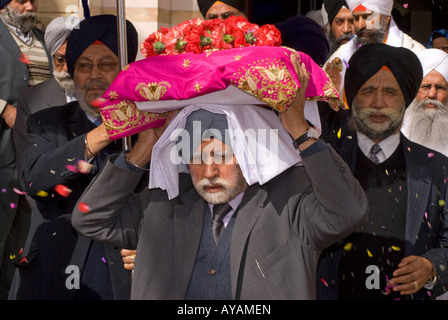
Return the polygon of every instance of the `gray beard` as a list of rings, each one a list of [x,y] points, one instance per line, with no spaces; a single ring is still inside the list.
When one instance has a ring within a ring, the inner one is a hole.
[[[382,131],[376,131],[371,129],[358,117],[356,109],[357,109],[357,105],[356,100],[353,100],[352,105],[352,111],[351,116],[349,120],[349,124],[350,128],[361,133],[362,133],[372,140],[384,140],[395,132],[402,124],[404,116],[406,110],[404,101],[403,105],[400,115],[395,121],[390,124],[388,128]]]
[[[382,43],[387,33],[388,26],[388,22],[387,21],[382,19],[380,22],[380,28],[378,29],[364,29],[357,31],[356,32],[356,36],[354,39],[354,43],[356,47],[357,47],[371,43]],[[358,36],[362,33],[360,32],[369,32],[371,36],[365,37],[360,37]]]
[[[406,111],[407,122],[409,120],[409,128],[408,138],[413,141],[438,151],[443,150],[448,143],[447,135],[448,121],[448,103],[443,104],[437,100],[425,98],[420,103],[415,99]],[[425,110],[424,105],[430,101],[438,106],[438,108]]]
[[[60,72],[54,71],[53,74],[55,78],[55,79],[58,83],[69,96],[74,96],[75,94],[75,86],[74,82],[69,73],[64,70]]]
[[[85,99],[81,89],[78,85],[75,84],[75,95],[77,99],[82,110],[87,114],[93,118],[98,119],[101,117],[99,108],[94,107],[89,104]]]
[[[11,10],[7,5],[4,10],[0,14],[1,19],[7,24],[12,26],[20,30],[23,34],[27,34],[36,26],[37,18],[37,12],[30,12],[18,13],[14,10]]]
[[[344,34],[338,38],[337,39],[331,31],[332,30],[328,30],[327,35],[328,40],[329,44],[329,52],[328,57],[329,57],[342,45],[342,41],[345,40],[350,40],[351,34],[350,35],[346,34]]]

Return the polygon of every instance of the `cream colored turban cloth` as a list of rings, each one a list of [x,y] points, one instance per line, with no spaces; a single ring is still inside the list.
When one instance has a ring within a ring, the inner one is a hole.
[[[423,69],[423,78],[430,72],[434,70],[438,71],[445,79],[448,83],[448,54],[441,50],[432,48],[430,49],[426,49],[422,51],[418,54],[418,57],[421,62]]]

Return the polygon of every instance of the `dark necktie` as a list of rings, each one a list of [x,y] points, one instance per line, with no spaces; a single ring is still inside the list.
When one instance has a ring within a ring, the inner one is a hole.
[[[377,154],[381,151],[381,147],[377,144],[375,144],[371,147],[369,159],[376,164],[379,164],[380,162],[377,156]]]
[[[221,204],[217,204],[213,206],[213,211],[212,230],[213,236],[216,244],[218,243],[224,224],[223,219],[228,212],[232,209],[230,205],[227,203],[223,203]]]

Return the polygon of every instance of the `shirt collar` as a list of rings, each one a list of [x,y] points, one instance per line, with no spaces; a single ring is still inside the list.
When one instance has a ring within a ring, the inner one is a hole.
[[[378,144],[381,147],[382,151],[377,155],[381,163],[382,162],[390,157],[397,148],[400,143],[400,131],[390,136],[385,139]],[[365,135],[357,131],[358,145],[363,153],[368,157],[370,152],[371,147],[375,144],[372,140]]]
[[[30,31],[26,34],[25,34],[19,29],[9,24],[7,24],[10,29],[22,40],[29,45],[31,43],[33,34],[32,31]]]

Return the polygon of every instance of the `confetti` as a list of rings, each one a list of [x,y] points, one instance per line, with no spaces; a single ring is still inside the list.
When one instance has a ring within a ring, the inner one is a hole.
[[[401,249],[399,247],[395,246],[391,246],[391,249],[395,251],[401,251]]]
[[[342,129],[340,128],[337,133],[337,137],[340,138],[341,138],[341,135]]]
[[[107,100],[103,98],[98,98],[100,99],[97,99],[91,102],[90,104],[94,107],[98,108],[102,106],[102,104]]]
[[[81,160],[79,160],[78,163],[78,168],[79,172],[86,174],[90,173],[94,166],[94,165],[91,164],[85,161]]]
[[[90,207],[86,204],[84,202],[80,202],[78,205],[78,209],[82,212],[84,213],[88,213],[90,211]]]
[[[445,205],[445,201],[442,199],[440,200],[439,201],[439,206],[441,206],[441,207]]]
[[[14,254],[10,254],[10,260],[14,260],[16,257]]]
[[[18,205],[14,203],[10,203],[10,205],[11,209],[15,209],[17,206]]]
[[[26,55],[22,53],[21,54],[19,58],[19,61],[24,63],[26,64],[30,64],[29,57]]]
[[[328,287],[328,285],[324,278],[322,278],[320,279],[322,283],[324,283],[325,286]]]
[[[26,195],[27,193],[27,192],[19,190],[20,189],[14,188],[13,187],[13,191],[18,194],[22,195]]]
[[[369,257],[373,257],[372,253],[367,249],[366,248],[367,252],[367,253]]]
[[[434,156],[435,154],[431,152],[432,153],[428,153],[428,158],[430,158]]]
[[[106,259],[103,257],[102,256],[102,261],[105,263],[107,263]]]
[[[349,242],[347,242],[344,246],[344,251],[348,252],[349,251],[353,248],[353,244]]]
[[[408,9],[409,5],[408,3],[404,3],[403,6],[404,8]]]
[[[48,195],[48,193],[44,191],[41,190],[37,192],[36,195],[36,196],[43,197],[47,197]]]
[[[2,193],[6,193],[6,189],[2,189],[1,193],[2,191]]]
[[[64,197],[68,197],[72,190],[63,185],[60,184],[55,186],[55,191],[59,194]]]
[[[72,165],[66,165],[65,167],[69,170],[76,173],[77,171],[78,173],[78,168],[76,166]]]

